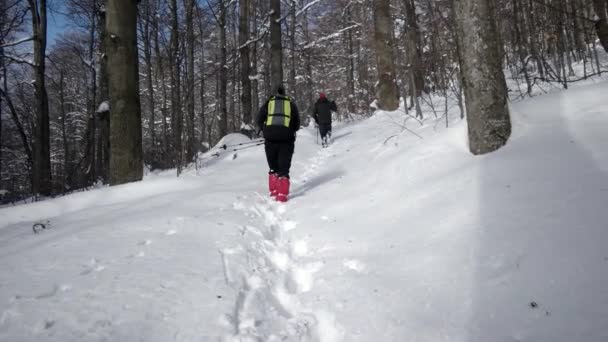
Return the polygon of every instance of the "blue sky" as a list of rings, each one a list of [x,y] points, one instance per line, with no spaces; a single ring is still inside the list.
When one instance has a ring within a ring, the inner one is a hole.
[[[52,11],[49,16],[47,26],[48,24],[47,33],[49,45],[53,45],[55,41],[59,34],[63,33],[66,29],[67,25],[65,16],[61,14],[56,11]],[[58,12],[63,12],[62,5],[55,5],[61,8],[57,8]]]

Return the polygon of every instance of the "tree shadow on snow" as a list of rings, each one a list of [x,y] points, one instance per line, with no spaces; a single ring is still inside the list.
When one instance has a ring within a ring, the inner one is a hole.
[[[607,141],[596,134],[572,134],[583,128],[585,133],[592,123],[585,122],[584,107],[593,102],[600,106],[602,99],[579,99],[590,89],[586,87],[569,90],[552,99],[541,97],[511,107],[512,116],[522,122],[522,115],[514,114],[520,111],[526,114],[524,121],[525,134],[517,136],[518,131],[505,147],[494,153],[479,157],[479,224],[471,234],[478,237],[478,244],[471,253],[471,278],[469,337],[465,340],[473,342],[502,341],[580,341],[593,342],[608,341],[608,247],[608,177],[592,156],[584,141]],[[565,119],[565,113],[576,113],[576,121]],[[597,131],[608,132],[608,126]]]
[[[304,182],[299,186],[295,188],[290,196],[291,199],[299,197],[304,195],[310,190],[320,186],[340,177],[344,175],[344,171],[340,169],[341,170],[334,170],[324,173],[318,175]]]

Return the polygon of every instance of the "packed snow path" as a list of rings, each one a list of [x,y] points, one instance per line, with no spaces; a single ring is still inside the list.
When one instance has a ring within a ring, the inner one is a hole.
[[[420,139],[399,127],[406,119],[398,113],[379,113],[367,120],[336,128],[334,144],[325,150],[316,145],[313,127],[300,131],[294,156],[292,198],[286,205],[270,202],[266,196],[266,167],[262,148],[252,148],[209,160],[198,175],[193,169],[177,180],[172,172],[149,175],[144,182],[80,193],[42,202],[0,209],[0,341],[307,341],[311,342],[426,341],[580,341],[608,341],[608,200],[608,128],[607,81],[546,95],[511,105],[514,132],[509,144],[496,153],[475,158],[467,152],[464,123],[445,130],[429,120],[423,127],[408,119],[408,127],[424,138]],[[30,227],[38,220],[49,220],[52,227],[34,235]],[[226,143],[240,143],[239,136],[229,136]]]

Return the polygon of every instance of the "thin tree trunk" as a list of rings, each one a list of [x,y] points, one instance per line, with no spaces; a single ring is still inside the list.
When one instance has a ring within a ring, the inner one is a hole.
[[[298,98],[296,86],[297,82],[296,79],[296,48],[296,4],[295,0],[292,0],[290,4],[290,16],[289,37],[291,53],[290,54],[290,59],[289,88],[290,96]]]
[[[66,126],[66,118],[67,112],[65,108],[66,101],[65,100],[64,70],[60,68],[60,81],[59,85],[60,105],[61,124],[62,138],[64,157],[64,170],[63,189],[66,189],[70,187],[68,176],[71,172],[69,166],[70,157],[69,156],[69,147]]]
[[[251,92],[252,94],[250,75],[251,77],[249,38],[249,13],[250,5],[249,0],[239,0],[239,40],[240,48],[241,70],[241,109],[243,117],[242,128],[242,133],[250,136],[253,132],[252,123],[252,101]]]
[[[149,115],[148,129],[150,137],[150,150],[153,157],[156,149],[155,118],[155,102],[154,97],[155,95],[153,70],[151,34],[150,22],[155,15],[151,10],[150,0],[146,0],[145,9],[145,14],[146,18],[143,20],[143,33],[144,57],[146,72],[146,82],[148,98],[147,96]]]
[[[415,2],[412,0],[403,0],[404,9],[406,18],[406,35],[408,59],[410,66],[410,72],[413,73],[413,78],[414,82],[411,89],[412,94],[410,95],[417,97],[421,96],[422,91],[424,88],[424,77],[420,61],[419,38],[419,30],[416,18],[416,11]]]
[[[141,180],[143,176],[143,166],[140,104],[138,82],[137,32],[136,28],[137,16],[137,0],[108,0],[106,26],[108,35],[107,46],[110,105],[110,184],[114,185]]]
[[[219,107],[220,111],[219,134],[220,138],[228,134],[228,123],[227,100],[227,68],[228,70],[227,61],[226,36],[226,7],[225,0],[220,0],[219,20],[218,24],[220,29],[220,58],[217,72],[219,75]]]
[[[109,183],[110,155],[110,119],[109,112],[97,113],[100,125],[99,129],[98,150],[98,162],[99,170],[97,174],[101,176],[105,183]],[[100,102],[107,101],[109,104],[109,79],[108,74],[107,51],[108,37],[106,29],[106,12],[100,10],[99,16],[101,32],[100,33],[100,56],[107,56],[100,59],[99,84]]]
[[[172,67],[171,76],[171,104],[172,110],[171,125],[173,137],[174,149],[174,162],[177,168],[177,175],[180,176],[183,166],[182,135],[183,121],[181,103],[181,72],[180,61],[179,40],[178,9],[176,0],[171,0],[170,4],[171,12],[171,58],[170,62]]]
[[[50,127],[48,98],[45,81],[47,33],[47,7],[46,0],[28,0],[32,17],[32,21],[34,37],[33,45],[34,49],[35,82],[36,112],[35,129],[33,145],[34,150],[33,163],[33,190],[34,194],[50,195],[52,191],[51,178],[50,143]]]
[[[96,152],[96,130],[97,122],[96,118],[97,100],[97,71],[95,67],[91,67],[90,70],[91,75],[90,76],[88,113],[87,140],[85,155],[85,174],[86,176],[85,185],[89,185],[95,182],[97,175],[96,160],[95,156]],[[94,60],[97,28],[97,5],[95,1],[92,4],[90,20],[91,21],[91,25],[89,33],[89,49],[88,60],[92,62]]]
[[[348,30],[346,39],[348,52],[349,53],[348,60],[347,84],[348,94],[347,103],[347,107],[349,114],[355,112],[355,62],[354,49],[353,34],[352,30]],[[350,6],[347,10],[347,19],[349,23],[352,22],[352,14]]]
[[[193,14],[195,6],[195,0],[185,0],[186,12],[186,35],[187,57],[187,67],[186,102],[187,118],[186,150],[185,159],[187,163],[192,162],[196,152],[195,131],[195,101],[194,94],[195,90],[194,67],[194,60],[195,46]]]
[[[201,106],[199,117],[200,121],[201,129],[200,140],[202,145],[204,142],[210,143],[209,139],[205,136],[206,128],[206,122],[205,118],[206,108],[206,100],[205,96],[206,92],[206,82],[205,67],[206,63],[205,58],[205,42],[203,38],[204,28],[203,22],[203,18],[200,14],[198,17],[199,31],[201,36],[200,43],[200,62],[199,66],[200,80],[200,94],[199,94]]]
[[[281,5],[280,0],[270,0],[271,9],[270,22],[270,50],[271,48],[270,57],[270,75],[271,91],[275,91],[279,85],[283,83],[282,49],[281,26],[280,20],[281,12]]]

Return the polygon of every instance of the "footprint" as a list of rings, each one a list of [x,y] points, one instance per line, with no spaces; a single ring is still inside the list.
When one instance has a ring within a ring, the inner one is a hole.
[[[142,241],[138,242],[138,245],[141,246],[147,246],[151,244],[153,242],[150,240],[144,240],[146,241]]]
[[[177,231],[172,229],[172,230],[167,231],[166,234],[168,236],[174,235],[177,234]]]

